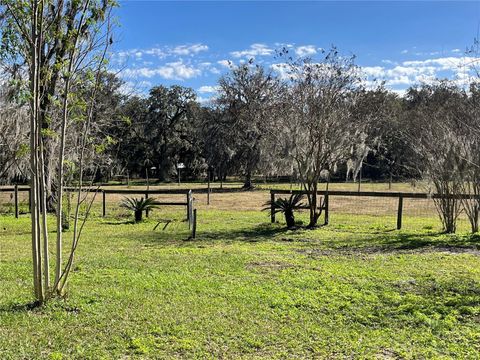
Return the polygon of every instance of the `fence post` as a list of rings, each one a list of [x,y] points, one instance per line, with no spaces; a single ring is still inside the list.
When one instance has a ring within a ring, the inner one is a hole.
[[[190,219],[193,219],[193,211],[195,208],[195,200],[192,195],[190,198]]]
[[[194,209],[193,212],[193,219],[192,234],[192,238],[195,239],[196,235],[197,218],[197,209]]]
[[[328,192],[325,196],[324,203],[325,207],[324,212],[325,210],[325,220],[324,225],[328,225],[329,223],[329,197]]]
[[[194,226],[194,222],[196,221],[194,213],[195,213],[194,199],[192,195],[190,196],[189,205],[189,218],[188,222],[189,226],[189,229],[192,230]]]
[[[189,227],[191,224],[191,198],[192,194],[190,189],[187,193],[186,197],[187,207],[187,220],[189,223]]]
[[[400,194],[398,204],[397,221],[397,230],[400,230],[402,226],[402,222],[403,204],[403,196],[401,195]]]
[[[270,194],[271,196],[271,223],[275,223],[275,210],[274,206],[275,198],[275,194],[272,189]]]
[[[146,212],[146,216],[148,219],[149,215],[149,211],[147,208]],[[145,199],[148,199],[149,195],[148,197],[148,192],[146,192],[145,195]]]
[[[102,217],[105,217],[106,215],[106,195],[105,190],[102,190]]]
[[[15,218],[17,218],[17,220],[19,216],[19,212],[18,195],[18,185],[15,185],[14,188],[14,194],[15,212]]]

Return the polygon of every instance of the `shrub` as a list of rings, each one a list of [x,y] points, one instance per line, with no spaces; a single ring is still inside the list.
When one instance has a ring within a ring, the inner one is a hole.
[[[159,203],[153,198],[145,198],[141,197],[140,199],[136,198],[126,198],[121,202],[120,206],[125,208],[134,212],[135,223],[142,221],[143,212],[158,207]]]
[[[289,228],[294,228],[295,224],[294,211],[299,209],[305,206],[305,204],[301,202],[305,196],[302,194],[294,194],[287,198],[279,198],[274,201],[268,201],[265,205],[266,207],[262,210],[270,210],[273,205],[274,213],[282,213],[284,214],[288,229]]]

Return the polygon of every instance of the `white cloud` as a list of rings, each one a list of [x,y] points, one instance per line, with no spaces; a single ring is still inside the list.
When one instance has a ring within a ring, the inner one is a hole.
[[[393,92],[394,93],[395,93],[400,97],[404,97],[406,93],[406,89],[391,89],[389,90]]]
[[[163,58],[167,56],[168,54],[165,50],[157,47],[153,47],[153,48],[143,50],[143,53],[146,55],[153,56],[159,58]]]
[[[129,95],[135,94],[139,95],[146,94],[153,86],[152,82],[146,81],[125,81],[119,89],[122,94]]]
[[[397,65],[397,63],[391,60],[385,59],[381,61],[383,62],[382,63],[388,64],[391,65]]]
[[[267,45],[259,43],[256,43],[251,45],[249,49],[238,51],[231,52],[230,55],[236,58],[245,57],[254,58],[252,57],[261,56],[270,56],[274,54],[274,50],[268,47]]]
[[[370,77],[377,78],[385,76],[385,68],[380,66],[374,66],[370,67],[362,67],[364,74]]]
[[[208,69],[212,74],[216,74],[217,75],[221,74],[221,71],[215,67],[211,67]]]
[[[201,52],[208,51],[209,47],[204,44],[198,43],[196,44],[191,44],[179,45],[172,47],[165,46],[163,47],[158,47],[158,46],[145,49],[136,49],[123,50],[116,53],[114,55],[115,60],[121,62],[132,58],[136,60],[142,60],[145,56],[154,57],[159,59],[163,59],[170,56],[171,57],[186,56],[190,55],[191,56],[195,55]]]
[[[469,66],[478,60],[478,58],[470,57],[442,57],[444,58],[429,59],[425,60],[411,61],[407,61],[403,62],[403,65],[408,66],[428,66],[426,65],[437,67],[443,70],[450,70],[455,71],[460,68],[464,68]]]
[[[204,85],[205,86],[201,86],[197,91],[200,93],[217,93],[219,89],[219,87],[218,86],[214,86]]]
[[[285,43],[277,42],[273,44],[276,46],[274,47],[281,48],[293,48],[294,46],[294,44],[290,43]]]
[[[174,47],[171,51],[172,54],[181,55],[192,55],[200,53],[198,52],[208,51],[209,47],[206,45],[199,43],[198,44],[188,45],[182,45]]]
[[[206,61],[207,62],[202,62],[198,64],[198,66],[202,71],[203,72],[209,72],[212,74],[217,74],[215,75],[221,74],[221,72],[215,65],[210,62]]]
[[[374,79],[384,80],[387,86],[403,86],[407,87],[419,83],[430,83],[434,81],[438,78],[449,78],[458,82],[463,81],[463,85],[472,81],[471,66],[475,63],[480,62],[480,58],[468,57],[444,57],[424,60],[405,61],[400,64],[391,67],[377,66],[363,67],[362,70],[369,80]]]
[[[204,75],[212,78],[217,77],[227,69],[246,62],[250,58],[258,57],[256,61],[269,67],[283,79],[289,79],[288,66],[283,63],[274,63],[275,48],[283,47],[300,57],[307,56],[316,56],[321,52],[321,48],[310,45],[299,45],[280,43],[272,44],[254,43],[247,49],[226,54],[224,59],[213,56],[209,57],[201,53],[209,50],[207,45],[199,43],[174,46],[157,46],[146,49],[131,49],[118,52],[114,54],[113,63],[118,69],[125,68],[121,75],[126,81],[145,80],[158,77],[169,80],[186,80]],[[406,54],[411,60],[400,61],[384,60],[372,66],[367,66],[362,68],[367,84],[375,84],[373,80],[384,81],[387,86],[397,91],[419,83],[428,83],[433,81],[437,78],[449,78],[463,85],[472,81],[472,65],[480,66],[480,58],[469,56],[462,56],[462,50],[456,49],[448,50],[447,55],[439,55],[436,51],[422,53],[422,57],[418,58],[414,48],[402,50],[402,54]],[[198,92],[206,97],[211,94],[215,94],[215,87],[206,85],[198,88]],[[121,65],[120,60],[132,60],[129,66]],[[125,88],[131,88],[131,84],[126,84]],[[198,53],[202,56],[195,57]]]
[[[408,52],[408,50],[406,49],[404,50],[403,51],[402,49],[401,54],[407,54]]]
[[[161,66],[153,68],[144,67],[140,68],[128,68],[123,71],[122,75],[127,78],[136,78],[140,77],[151,78],[157,76],[170,80],[183,80],[192,78],[198,76],[202,73],[200,69],[186,64],[181,61],[171,62]]]
[[[215,100],[215,97],[207,97],[197,96],[196,98],[197,102],[198,102],[203,105],[207,104]]]
[[[113,56],[120,61],[124,61],[130,58],[133,58],[137,60],[141,60],[145,55],[152,56],[159,58],[163,58],[168,55],[166,51],[160,48],[154,47],[155,48],[143,49],[135,49],[123,50],[118,52]]]
[[[299,56],[301,57],[314,55],[317,53],[317,49],[312,45],[307,45],[303,46],[300,46],[295,49],[295,53]]]
[[[201,74],[201,70],[187,65],[180,61],[176,62],[169,63],[164,66],[160,68],[159,74],[166,79],[176,79],[180,80],[185,79],[189,79],[197,76]]]

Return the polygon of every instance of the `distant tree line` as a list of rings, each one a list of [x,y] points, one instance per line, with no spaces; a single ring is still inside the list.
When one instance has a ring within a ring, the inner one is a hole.
[[[285,121],[287,102],[298,105],[291,90],[292,82],[279,79],[275,74],[261,66],[251,62],[237,67],[232,67],[231,71],[219,79],[217,96],[207,104],[198,103],[194,90],[180,86],[156,86],[144,95],[125,95],[122,91],[122,79],[111,73],[102,74],[93,116],[93,123],[98,128],[96,149],[97,155],[94,163],[90,164],[88,171],[98,181],[108,181],[116,176],[147,177],[160,181],[176,180],[177,174],[177,163],[184,163],[186,168],[181,175],[189,179],[204,179],[209,171],[215,180],[224,179],[228,176],[244,177],[246,187],[251,187],[252,176],[259,175],[289,177],[297,180],[299,175],[295,165],[284,161],[286,149],[278,137],[289,138],[292,134],[286,134]],[[364,177],[376,180],[405,179],[419,176],[418,172],[413,172],[411,164],[414,154],[398,137],[394,130],[400,120],[402,109],[407,109],[409,101],[379,87],[374,90],[363,90],[356,94],[357,115],[361,121],[370,122],[371,112],[380,109],[382,116],[376,113],[377,140],[373,143],[364,144],[362,160]],[[0,117],[13,120],[1,122],[1,182],[6,183],[28,179],[25,164],[27,158],[25,150],[28,116],[25,106],[12,101],[8,94],[12,91],[8,81],[4,83],[0,101],[9,106],[2,106]],[[347,161],[336,164],[338,168],[331,176],[339,180],[357,178],[359,169],[354,160],[360,150],[349,146],[350,157]],[[320,102],[326,95],[319,94],[317,98],[302,99],[306,101]]]
[[[178,164],[184,164],[181,174],[184,179],[194,180],[210,178],[222,182],[228,175],[243,178],[245,188],[254,187],[253,176],[287,179],[300,182],[312,195],[322,181],[355,181],[359,178],[386,181],[427,179],[435,192],[452,192],[458,189],[444,189],[438,181],[460,173],[466,178],[477,177],[475,168],[480,162],[474,155],[479,126],[478,110],[479,84],[475,79],[467,87],[453,80],[438,80],[432,83],[413,86],[402,97],[390,91],[380,82],[367,86],[361,68],[355,65],[354,58],[341,55],[336,48],[331,48],[320,61],[307,58],[293,59],[286,50],[279,54],[283,61],[282,76],[252,60],[231,68],[229,72],[219,78],[216,96],[206,104],[198,102],[194,90],[180,86],[154,86],[147,94],[127,95],[122,92],[123,81],[112,73],[102,72],[98,79],[89,132],[90,150],[83,164],[85,177],[95,182],[104,182],[119,178],[147,178],[151,181],[177,181]],[[1,182],[28,180],[27,107],[18,100],[15,78],[18,74],[10,72],[11,78],[4,81],[0,101],[5,104],[0,112],[1,124]],[[321,205],[313,194],[308,200],[311,207],[311,226],[315,225],[320,214]],[[53,150],[59,144],[54,130],[44,132],[47,146]],[[46,174],[54,173],[59,162],[47,155],[45,164]],[[67,146],[65,156],[67,167],[75,163],[78,154]],[[452,219],[457,217],[463,206],[439,204],[448,207]],[[76,180],[73,167],[66,170],[68,181]],[[72,86],[78,98],[89,89],[83,85],[77,90]],[[67,135],[66,143],[79,145],[75,135]],[[55,184],[48,188],[54,202]],[[469,191],[479,190],[470,183]],[[78,78],[89,77],[79,71]],[[463,168],[468,168],[471,173],[465,175]],[[51,117],[60,115],[51,110]]]

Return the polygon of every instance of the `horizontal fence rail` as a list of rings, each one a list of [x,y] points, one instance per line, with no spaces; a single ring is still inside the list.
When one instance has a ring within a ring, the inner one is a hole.
[[[0,187],[0,192],[13,192],[15,191],[15,187]],[[19,192],[29,192],[30,190],[30,188],[28,187],[18,187],[17,190]]]
[[[82,192],[99,192],[104,191],[107,193],[137,194],[184,194],[188,193],[189,189],[155,189],[149,190],[127,189],[110,189],[103,187],[98,188],[96,187],[82,187]],[[194,190],[196,194],[221,193],[235,193],[244,192],[248,190],[240,188],[210,188],[210,192],[208,188],[196,188],[192,190]],[[14,192],[14,187],[0,187],[0,192]],[[28,192],[30,191],[29,187],[23,186],[22,187],[18,186],[18,192]],[[63,191],[78,191],[78,187],[65,187]]]
[[[398,199],[397,216],[397,228],[399,231],[402,227],[403,207],[404,199],[455,199],[459,200],[476,199],[480,199],[480,195],[470,194],[464,194],[446,195],[426,193],[408,192],[388,192],[366,191],[352,191],[330,190],[319,190],[316,195],[324,196],[325,201],[322,208],[325,212],[325,224],[328,224],[329,220],[329,204],[331,196],[365,197],[388,198]],[[270,198],[271,202],[275,202],[275,196],[281,194],[285,195],[300,194],[306,195],[308,192],[304,190],[290,190],[272,189],[270,192]],[[272,203],[271,209],[271,222],[274,223],[275,219],[274,207]],[[306,208],[302,206],[301,209]]]
[[[331,190],[318,190],[317,195],[343,196],[376,197],[399,198],[399,197],[417,199],[438,199],[442,198],[453,199],[480,199],[480,195],[468,194],[445,195],[425,193],[407,192],[388,192],[366,191],[353,191]],[[303,194],[305,195],[309,193],[304,190],[270,190],[270,193],[277,194]]]

